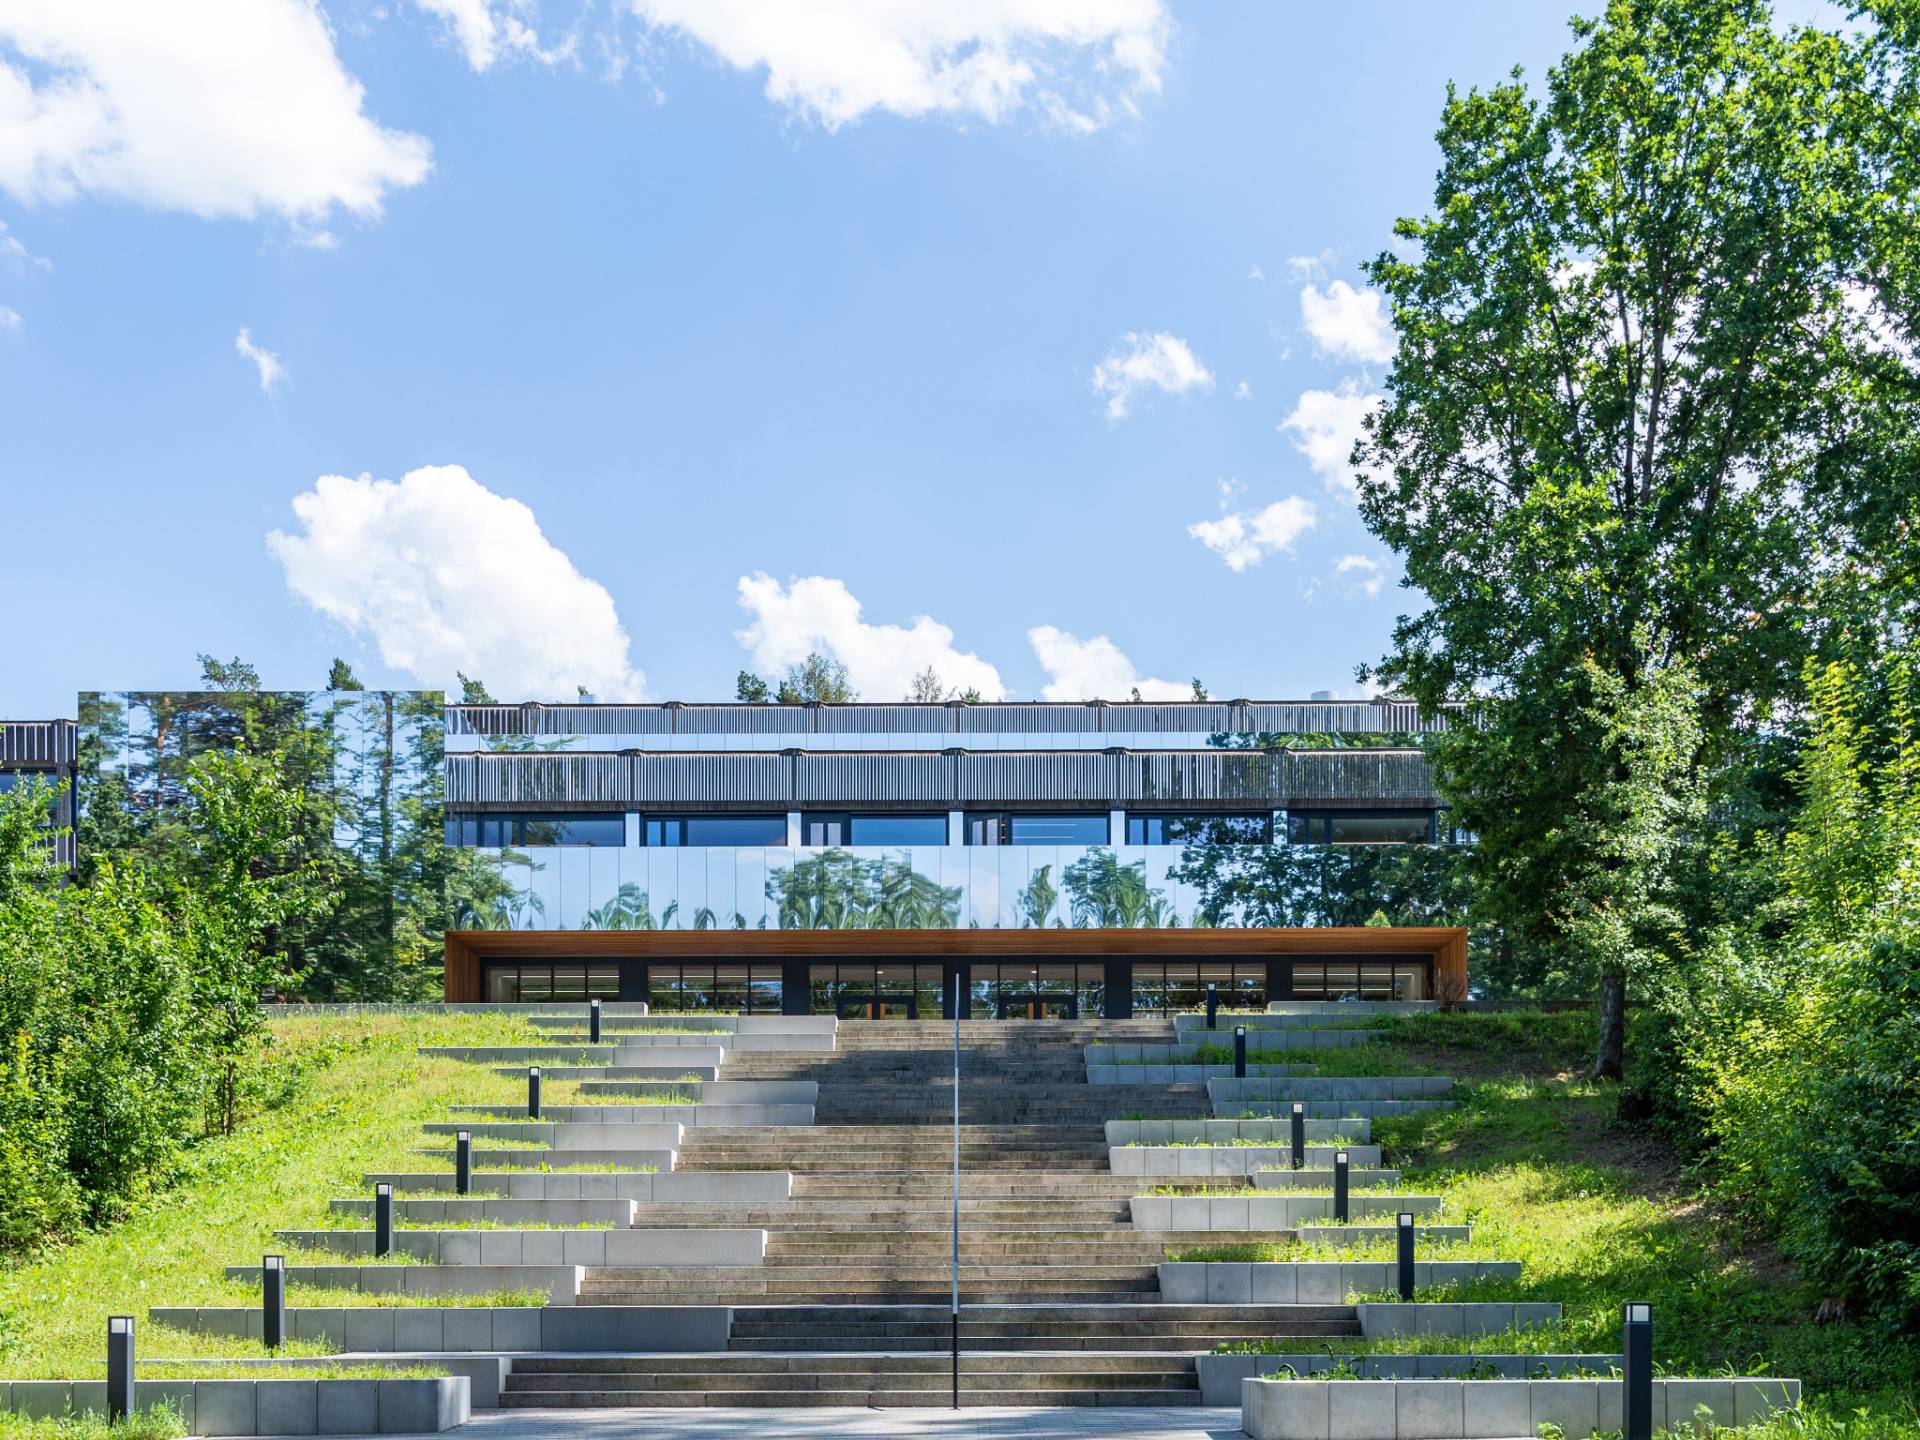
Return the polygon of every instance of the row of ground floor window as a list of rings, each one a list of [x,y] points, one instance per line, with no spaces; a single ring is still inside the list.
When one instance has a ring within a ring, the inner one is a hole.
[[[1202,1010],[1211,983],[1223,1008],[1259,1010],[1272,1000],[1420,1000],[1432,997],[1432,961],[1423,957],[1297,956],[1227,961],[1100,959],[1065,962],[831,962],[804,960],[697,963],[653,960],[489,962],[485,968],[485,998],[491,1002],[605,999],[646,1000],[652,1013],[823,1014],[852,1018],[951,1018],[950,1000],[958,981],[962,1018],[1121,1018]]]

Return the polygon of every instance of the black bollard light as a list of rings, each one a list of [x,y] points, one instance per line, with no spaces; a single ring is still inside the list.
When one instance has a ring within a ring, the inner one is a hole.
[[[391,1255],[393,1247],[393,1210],[392,1187],[390,1183],[382,1182],[375,1185],[374,1206],[374,1253],[377,1258]]]
[[[262,1296],[262,1339],[266,1349],[276,1350],[284,1343],[286,1331],[285,1272],[283,1256],[274,1254],[264,1255],[261,1270]]]
[[[1410,1212],[1399,1212],[1397,1219],[1397,1240],[1398,1244],[1397,1263],[1399,1296],[1404,1301],[1413,1302],[1415,1289],[1415,1215]]]
[[[472,1137],[469,1131],[461,1130],[455,1134],[455,1158],[456,1162],[455,1183],[456,1194],[464,1196],[470,1194],[472,1187]]]
[[[599,1044],[601,1040],[601,1001],[596,997],[589,1002],[589,1020],[590,1042],[594,1044]]]
[[[1218,994],[1216,982],[1209,982],[1207,986],[1206,1009],[1206,1028],[1210,1031],[1217,1029]]]
[[[1290,1115],[1291,1129],[1291,1151],[1292,1169],[1299,1170],[1304,1168],[1306,1144],[1306,1119],[1304,1102],[1292,1102]]]
[[[125,1421],[135,1411],[135,1343],[134,1320],[132,1316],[110,1316],[108,1323],[107,1387],[106,1399],[109,1423]]]
[[[1334,1159],[1334,1176],[1333,1180],[1335,1220],[1342,1225],[1348,1223],[1350,1218],[1349,1187],[1349,1156],[1347,1150],[1337,1150]]]
[[[530,1119],[537,1120],[541,1118],[541,1070],[539,1066],[530,1066],[528,1072],[528,1115]]]
[[[1243,1080],[1246,1076],[1247,1060],[1246,1030],[1244,1026],[1236,1026],[1234,1032],[1234,1078]]]
[[[1623,1440],[1650,1440],[1653,1432],[1652,1415],[1652,1331],[1651,1304],[1631,1301],[1625,1307],[1622,1348],[1623,1360],[1622,1392]]]

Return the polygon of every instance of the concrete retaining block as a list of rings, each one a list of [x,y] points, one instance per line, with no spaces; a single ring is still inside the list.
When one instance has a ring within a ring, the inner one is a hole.
[[[1363,1337],[1370,1340],[1419,1335],[1478,1336],[1559,1323],[1562,1306],[1556,1302],[1415,1302],[1370,1302],[1355,1306]]]
[[[1295,1171],[1289,1168],[1256,1170],[1245,1178],[1256,1189],[1282,1191],[1332,1187],[1335,1173],[1329,1164]],[[1350,1160],[1349,1180],[1353,1187],[1384,1185],[1391,1186],[1400,1183],[1399,1170],[1363,1167]]]
[[[1447,1076],[1347,1077],[1323,1074],[1284,1081],[1251,1077],[1245,1080],[1223,1079],[1209,1081],[1209,1093],[1216,1103],[1280,1103],[1326,1101],[1379,1101],[1448,1099],[1455,1083]]]
[[[1395,1226],[1385,1224],[1351,1225],[1320,1224],[1295,1226],[1295,1240],[1302,1245],[1317,1244],[1341,1246],[1394,1239]],[[1465,1243],[1472,1237],[1471,1225],[1441,1225],[1416,1226],[1416,1238],[1420,1244],[1448,1244]]]
[[[716,1047],[710,1050],[711,1063],[680,1064],[553,1066],[543,1067],[543,1075],[549,1079],[575,1081],[620,1080],[693,1081],[708,1082],[718,1080],[723,1053]],[[508,1077],[523,1078],[526,1067],[494,1066],[494,1073]]]
[[[1290,1120],[1210,1118],[1184,1118],[1153,1120],[1110,1120],[1105,1123],[1106,1143],[1112,1148],[1138,1148],[1183,1145],[1226,1145],[1233,1140],[1260,1140],[1283,1146],[1291,1143]],[[1370,1121],[1364,1118],[1345,1120],[1308,1118],[1305,1137],[1309,1145],[1332,1143],[1337,1137],[1365,1144],[1370,1138]]]
[[[649,1166],[657,1173],[670,1173],[678,1161],[675,1149],[623,1148],[601,1149],[586,1148],[561,1150],[543,1148],[488,1148],[475,1150],[475,1166],[511,1166],[533,1173],[575,1174],[636,1172]],[[419,1147],[413,1152],[440,1161],[451,1161],[452,1149]],[[452,1170],[440,1172],[451,1178]]]
[[[504,1229],[395,1230],[394,1246],[434,1266],[624,1266],[647,1267],[758,1266],[764,1261],[767,1231],[747,1228],[660,1228],[520,1230]],[[372,1230],[276,1230],[276,1237],[303,1247],[351,1255],[371,1255]]]
[[[1572,1440],[1620,1428],[1622,1382],[1613,1379],[1475,1380],[1444,1379],[1332,1381],[1247,1378],[1241,1381],[1242,1428],[1255,1440],[1487,1440],[1538,1433],[1544,1425],[1555,1424]],[[1654,1428],[1690,1424],[1697,1404],[1707,1406],[1714,1425],[1752,1424],[1776,1410],[1797,1407],[1801,1392],[1798,1380],[1742,1378],[1722,1381],[1655,1379],[1652,1383]]]
[[[582,1267],[574,1264],[497,1264],[460,1266],[344,1263],[337,1265],[290,1265],[285,1268],[289,1283],[370,1293],[426,1297],[485,1294],[497,1290],[546,1290],[551,1305],[573,1305],[584,1277]],[[225,1266],[226,1278],[258,1283],[260,1271],[258,1265]],[[257,1324],[249,1333],[258,1338]],[[258,1310],[250,1312],[258,1322]]]
[[[816,1108],[811,1103],[793,1104],[714,1103],[698,1102],[689,1104],[601,1105],[544,1105],[541,1124],[550,1121],[561,1126],[588,1125],[610,1125],[625,1126],[638,1123],[729,1126],[812,1125]],[[455,1115],[511,1117],[513,1106],[455,1105],[448,1112]],[[636,1111],[648,1119],[636,1120]]]
[[[674,1082],[635,1078],[629,1079],[585,1080],[578,1086],[583,1096],[599,1096],[689,1094],[701,1105],[722,1105],[816,1106],[819,1086],[816,1081],[779,1080],[773,1081],[724,1081]]]
[[[616,1015],[603,1004],[603,1035],[652,1031],[705,1032],[732,1034],[800,1034],[833,1036],[837,1031],[837,1019],[831,1016],[677,1014],[669,1012],[648,1012],[643,1021],[626,1014]],[[529,1016],[530,1023],[550,1030],[583,1026],[587,1023],[584,1006],[565,1012],[554,1011],[549,1017]]]
[[[452,1123],[430,1122],[421,1128],[429,1135],[451,1137],[464,1129],[476,1140],[508,1141],[516,1148],[576,1151],[678,1151],[684,1130],[678,1121],[662,1115],[651,1121],[616,1124],[562,1123],[551,1121],[483,1121]]]
[[[1349,1367],[1363,1379],[1408,1379],[1466,1378],[1468,1370],[1476,1370],[1485,1378],[1513,1379],[1546,1378],[1565,1370],[1589,1370],[1603,1375],[1621,1366],[1619,1354],[1459,1355],[1337,1355],[1323,1351],[1297,1354],[1203,1354],[1195,1357],[1203,1405],[1229,1406],[1238,1404],[1243,1379],[1279,1375],[1290,1370],[1295,1377],[1313,1377],[1341,1364]]]
[[[1158,1267],[1160,1296],[1166,1303],[1345,1304],[1349,1294],[1389,1290],[1397,1284],[1397,1267],[1389,1262],[1162,1262]],[[1445,1285],[1492,1278],[1517,1280],[1522,1272],[1519,1262],[1485,1261],[1415,1261],[1415,1286]]]
[[[606,1044],[536,1044],[530,1045],[480,1046],[420,1046],[416,1052],[424,1056],[500,1065],[515,1063],[522,1065],[603,1065],[615,1063],[614,1047]]]
[[[476,1171],[472,1178],[475,1192],[523,1200],[626,1200],[640,1203],[725,1204],[753,1205],[783,1202],[791,1198],[792,1178],[788,1171],[699,1171],[673,1172],[664,1169],[654,1173],[591,1171],[556,1172]],[[453,1193],[455,1178],[450,1172],[383,1172],[363,1176],[367,1184],[386,1182],[401,1190],[433,1190]]]
[[[1193,1063],[1203,1045],[1231,1046],[1235,1042],[1231,1025],[1212,1032],[1179,1032],[1177,1042],[1108,1043],[1098,1042],[1084,1046],[1088,1065],[1102,1064],[1134,1067]],[[1326,1028],[1289,1030],[1283,1033],[1261,1029],[1256,1041],[1256,1027],[1248,1026],[1249,1064],[1255,1063],[1262,1050],[1338,1049],[1363,1044],[1374,1037],[1370,1031]]]
[[[1332,1196],[1273,1195],[1269,1196],[1235,1197],[1182,1196],[1139,1196],[1129,1199],[1133,1227],[1137,1230],[1201,1232],[1269,1232],[1290,1230],[1307,1221],[1328,1219],[1333,1211]],[[1404,1210],[1421,1216],[1438,1213],[1442,1203],[1439,1196],[1357,1195],[1350,1197],[1349,1214],[1356,1217],[1392,1216]]]
[[[1114,1065],[1089,1063],[1086,1071],[1088,1084],[1110,1086],[1143,1086],[1198,1085],[1213,1079],[1233,1076],[1232,1065],[1171,1064],[1167,1065]],[[1260,1065],[1249,1062],[1248,1075],[1280,1078],[1313,1074],[1313,1067],[1297,1065]]]
[[[1110,1170],[1116,1175],[1245,1177],[1266,1168],[1283,1170],[1291,1164],[1291,1150],[1284,1146],[1174,1146],[1120,1145],[1109,1149]],[[1379,1166],[1382,1151],[1377,1145],[1350,1145],[1345,1147],[1352,1165],[1368,1170]],[[1308,1167],[1324,1170],[1332,1165],[1337,1147],[1308,1145],[1304,1153]]]
[[[322,1375],[311,1379],[224,1379],[135,1381],[135,1405],[142,1409],[169,1402],[179,1409],[191,1434],[210,1437],[388,1433],[397,1434],[435,1433],[465,1424],[471,1415],[471,1391],[468,1376],[373,1380],[329,1379]],[[106,1382],[53,1380],[11,1383],[3,1388],[12,1411],[35,1418],[106,1413]]]
[[[630,1228],[634,1219],[634,1200],[617,1198],[596,1199],[528,1197],[504,1198],[450,1196],[444,1199],[406,1199],[393,1202],[395,1222],[413,1226],[458,1222],[535,1223],[561,1225],[595,1224]],[[375,1206],[372,1200],[334,1199],[328,1208],[334,1213],[371,1217]]]
[[[557,1307],[297,1307],[287,1310],[291,1336],[330,1343],[351,1354],[485,1353],[683,1351],[726,1351],[732,1311],[725,1306],[569,1306]],[[260,1339],[262,1318],[258,1307],[152,1307],[147,1314],[151,1323],[198,1334]]]

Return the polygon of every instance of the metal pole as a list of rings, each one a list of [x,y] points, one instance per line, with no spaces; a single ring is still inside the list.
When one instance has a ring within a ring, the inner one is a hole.
[[[107,1409],[109,1422],[125,1421],[135,1411],[135,1346],[134,1319],[130,1316],[111,1316],[108,1323],[107,1390]]]
[[[952,1234],[951,1349],[952,1409],[960,1409],[959,1370],[960,1273],[960,979],[957,967],[953,984],[953,1117]]]
[[[601,1040],[601,1023],[602,1013],[600,1000],[596,998],[589,1001],[589,1020],[590,1042],[597,1045]]]
[[[471,1193],[472,1183],[472,1141],[471,1132],[463,1130],[456,1132],[455,1157],[456,1161],[455,1186],[456,1194],[464,1196]]]
[[[1410,1212],[1399,1212],[1397,1219],[1397,1261],[1399,1294],[1402,1301],[1411,1302],[1415,1299],[1415,1216]]]
[[[284,1259],[281,1255],[269,1254],[262,1257],[263,1344],[270,1350],[277,1350],[285,1341],[285,1280]]]
[[[374,1253],[376,1257],[389,1256],[392,1252],[392,1234],[393,1204],[391,1183],[382,1182],[375,1185],[374,1208]]]
[[[1217,1019],[1218,999],[1216,982],[1209,982],[1207,986],[1206,1013],[1206,1028],[1210,1031],[1217,1029]]]
[[[1349,1154],[1343,1149],[1335,1153],[1333,1184],[1334,1195],[1333,1199],[1336,1222],[1344,1225],[1350,1221],[1349,1190]]]
[[[1234,1032],[1234,1078],[1243,1080],[1246,1076],[1247,1062],[1247,1051],[1246,1030],[1245,1026],[1236,1026]]]
[[[1305,1134],[1306,1122],[1304,1102],[1292,1102],[1290,1115],[1291,1125],[1291,1152],[1292,1168],[1296,1170],[1304,1168],[1305,1156]]]
[[[1632,1301],[1626,1305],[1623,1332],[1622,1416],[1624,1440],[1652,1440],[1652,1331],[1651,1304]]]
[[[528,1114],[530,1119],[537,1120],[541,1118],[541,1070],[539,1066],[531,1066],[528,1071]]]

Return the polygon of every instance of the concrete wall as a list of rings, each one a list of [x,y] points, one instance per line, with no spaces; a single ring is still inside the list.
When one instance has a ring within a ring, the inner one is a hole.
[[[1305,1221],[1330,1219],[1334,1210],[1331,1196],[1275,1195],[1271,1197],[1137,1196],[1129,1200],[1135,1230],[1209,1232],[1251,1232],[1288,1230]],[[1418,1215],[1438,1214],[1442,1202],[1438,1196],[1377,1196],[1357,1194],[1350,1197],[1350,1217],[1384,1219],[1406,1210]]]
[[[294,1338],[329,1342],[346,1351],[361,1353],[420,1352],[714,1352],[727,1350],[732,1310],[723,1306],[606,1306],[512,1307],[382,1306],[378,1307],[294,1307],[287,1311],[288,1333]],[[263,1332],[259,1307],[155,1307],[148,1312],[152,1323],[197,1333],[260,1339]]]
[[[768,1232],[759,1229],[677,1228],[609,1230],[591,1229],[537,1230],[482,1229],[460,1230],[396,1230],[393,1238],[396,1251],[441,1266],[515,1266],[536,1265],[664,1267],[758,1266],[763,1262]],[[274,1233],[289,1244],[350,1255],[372,1255],[372,1230],[281,1230]]]
[[[1290,1119],[1257,1119],[1180,1118],[1176,1119],[1108,1120],[1104,1126],[1108,1146],[1224,1143],[1239,1139],[1267,1140],[1279,1145],[1290,1145]],[[1308,1118],[1305,1138],[1309,1144],[1328,1143],[1339,1137],[1364,1142],[1370,1138],[1370,1121],[1364,1118],[1345,1120]]]
[[[1286,1170],[1291,1164],[1291,1150],[1285,1146],[1158,1147],[1121,1145],[1109,1149],[1110,1167],[1114,1174],[1141,1176],[1214,1176],[1243,1178],[1261,1169]],[[1377,1145],[1319,1146],[1308,1144],[1304,1156],[1308,1168],[1322,1170],[1331,1166],[1339,1148],[1345,1149],[1353,1166],[1365,1169],[1378,1167],[1382,1151]]]
[[[203,1436],[409,1434],[442,1432],[466,1423],[471,1413],[469,1378],[459,1375],[428,1379],[244,1379],[135,1381],[135,1405],[141,1409],[168,1402],[180,1411],[191,1434]],[[33,1417],[56,1417],[68,1412],[106,1414],[106,1381],[0,1381],[0,1407]]]
[[[1167,1303],[1214,1304],[1345,1304],[1349,1294],[1391,1290],[1397,1283],[1397,1267],[1391,1262],[1162,1262],[1157,1269],[1161,1299]],[[1522,1270],[1518,1262],[1477,1261],[1415,1262],[1415,1287],[1452,1284],[1487,1278],[1517,1280]]]
[[[586,1171],[560,1173],[476,1171],[472,1177],[474,1191],[531,1200],[589,1199],[618,1199],[655,1204],[719,1204],[760,1205],[783,1202],[791,1198],[792,1177],[788,1171],[694,1171],[671,1173],[663,1170],[657,1173]],[[456,1178],[449,1171],[370,1173],[363,1178],[368,1185],[384,1182],[404,1190],[440,1190],[452,1195]]]
[[[1494,1378],[1523,1379],[1538,1375],[1549,1378],[1567,1370],[1591,1370],[1603,1375],[1622,1364],[1619,1354],[1579,1354],[1497,1355],[1475,1354],[1421,1355],[1339,1355],[1322,1352],[1290,1354],[1205,1354],[1195,1357],[1203,1404],[1211,1406],[1238,1406],[1241,1381],[1291,1371],[1295,1377],[1309,1377],[1342,1364],[1357,1372],[1362,1379],[1405,1379],[1466,1378],[1467,1369],[1496,1372]]]
[[[584,1268],[574,1264],[484,1265],[439,1266],[435,1265],[345,1263],[336,1265],[288,1265],[285,1272],[289,1284],[402,1296],[435,1297],[485,1294],[501,1290],[546,1290],[550,1305],[573,1305],[584,1279]],[[260,1273],[258,1265],[225,1266],[226,1278],[257,1283]]]

